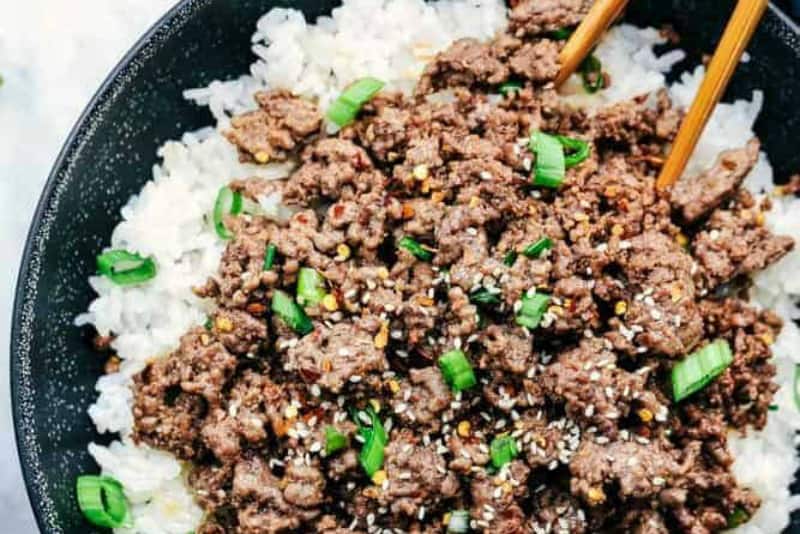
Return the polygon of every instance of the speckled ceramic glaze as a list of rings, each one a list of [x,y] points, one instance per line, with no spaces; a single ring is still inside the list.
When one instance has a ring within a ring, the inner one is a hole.
[[[300,7],[311,18],[329,11],[336,1],[184,0],[162,19],[121,62],[92,101],[69,138],[49,178],[33,222],[22,263],[16,298],[12,338],[12,390],[18,446],[28,491],[42,533],[96,533],[80,516],[74,494],[74,479],[81,473],[97,471],[85,448],[90,441],[108,442],[109,437],[97,435],[85,411],[96,396],[93,387],[101,372],[103,360],[91,351],[90,332],[75,328],[72,321],[94,298],[86,278],[94,273],[94,259],[119,219],[119,208],[149,179],[158,146],[168,139],[178,138],[182,132],[210,124],[210,114],[182,100],[181,89],[236,76],[251,63],[250,38],[257,16],[274,6]],[[800,125],[800,32],[789,20],[774,9],[769,12],[750,49],[752,60],[739,69],[728,97],[748,96],[755,87],[765,90],[766,107],[756,128],[781,180],[800,169],[796,130]],[[682,47],[690,52],[690,61],[696,63],[703,53],[711,52],[733,3],[719,0],[636,0],[627,17],[637,23],[655,26],[670,22],[683,37]],[[800,520],[794,530],[800,533]]]

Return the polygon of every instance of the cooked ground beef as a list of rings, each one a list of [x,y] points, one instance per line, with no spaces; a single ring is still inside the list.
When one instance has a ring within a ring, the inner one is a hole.
[[[592,3],[584,0],[517,0],[512,2],[509,31],[485,43],[466,38],[454,43],[427,65],[413,97],[383,93],[364,106],[357,121],[334,135],[324,135],[316,106],[284,90],[257,94],[258,110],[233,118],[227,136],[248,162],[292,159],[298,166],[286,181],[236,180],[230,186],[252,200],[273,195],[292,208],[285,223],[252,213],[225,219],[231,234],[216,274],[195,292],[213,308],[207,327],[190,330],[173,353],[153,360],[134,380],[134,439],[192,462],[188,480],[207,516],[197,533],[374,532],[382,528],[410,532],[439,532],[444,514],[468,509],[473,529],[488,532],[572,532],[702,533],[722,531],[735,510],[754,513],[760,502],[733,477],[726,433],[764,427],[776,387],[770,347],[781,330],[781,319],[742,300],[741,282],[786,254],[795,244],[763,226],[768,202],[758,205],[741,184],[758,157],[758,141],[722,154],[712,169],[679,183],[668,195],[655,190],[658,168],[683,116],[663,91],[588,113],[566,106],[550,83],[558,71],[560,46],[549,32],[577,25]],[[531,186],[530,173],[537,163],[527,144],[532,129],[587,141],[591,153],[553,190]],[[717,338],[728,342],[734,361],[705,388],[677,404],[672,398],[670,371],[678,361]],[[277,289],[294,296],[300,268],[316,269],[324,281],[322,302],[304,305],[311,331],[301,336],[270,305]],[[451,371],[439,368],[440,355],[460,350],[477,380],[464,391],[453,391]],[[550,297],[537,327],[517,325],[516,315],[533,293]],[[365,475],[365,443],[376,443],[375,416],[388,436],[377,465]],[[499,99],[488,95],[510,78],[525,86]],[[510,460],[496,467],[496,445],[513,439]],[[278,248],[274,266],[263,269],[268,243]],[[546,237],[551,243],[535,254],[526,248]],[[409,250],[403,238],[413,238],[422,250]],[[339,450],[330,449],[333,434],[344,442]]]

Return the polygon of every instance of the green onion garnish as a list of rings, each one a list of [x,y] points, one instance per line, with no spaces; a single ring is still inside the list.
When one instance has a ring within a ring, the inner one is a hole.
[[[690,355],[673,367],[671,377],[674,401],[678,402],[702,389],[721,374],[733,361],[732,351],[727,341],[723,340],[717,340]]]
[[[602,72],[602,64],[598,58],[592,54],[587,57],[583,62],[580,67],[583,85],[585,90],[592,94],[603,88],[604,84],[604,78]]]
[[[426,249],[414,239],[408,236],[404,236],[399,242],[398,245],[409,252],[418,259],[422,261],[431,261],[434,253]]]
[[[536,160],[533,175],[533,184],[539,186],[551,188],[558,188],[564,180],[566,168],[564,149],[558,138],[541,132],[534,132],[531,136],[529,144],[530,149],[536,156]]]
[[[567,170],[580,164],[588,158],[590,153],[590,146],[588,142],[581,140],[559,135],[557,138],[561,143],[565,150],[565,152],[570,152],[565,157],[565,165]]]
[[[341,128],[353,122],[362,106],[376,95],[386,84],[382,81],[374,78],[367,77],[358,80],[354,82],[344,90],[342,94],[330,105],[327,114],[328,119]]]
[[[325,284],[325,279],[314,269],[304,267],[299,269],[297,287],[297,299],[300,304],[304,306],[313,306],[319,304],[326,295]]]
[[[493,466],[497,469],[501,468],[506,464],[510,462],[518,455],[519,451],[515,439],[508,435],[503,435],[501,436],[495,437],[490,445],[490,454]]]
[[[518,92],[522,90],[523,86],[522,83],[515,81],[510,81],[504,83],[499,86],[498,90],[501,95],[506,96],[510,93]]]
[[[500,304],[501,301],[499,293],[494,293],[485,288],[482,288],[470,294],[469,299],[473,304],[492,305]]]
[[[335,452],[347,447],[348,441],[347,436],[346,436],[334,427],[329,425],[325,429],[325,435],[326,443],[325,447],[326,455],[330,455]]]
[[[560,41],[569,39],[574,31],[574,29],[570,28],[563,28],[552,31],[548,34],[551,39]]]
[[[547,250],[551,249],[553,245],[552,240],[548,237],[543,237],[534,243],[526,247],[523,251],[524,255],[530,258],[538,258]]]
[[[750,516],[747,511],[740,507],[738,507],[727,517],[727,528],[731,529],[739,526],[750,520]]]
[[[513,250],[511,250],[505,255],[504,260],[504,264],[509,267],[512,267],[516,261],[518,256],[517,252]]]
[[[98,272],[107,277],[113,282],[118,285],[130,285],[139,284],[149,280],[155,277],[157,270],[154,260],[150,257],[145,258],[138,254],[129,252],[125,250],[112,250],[97,256],[96,261]]]
[[[286,293],[277,289],[273,294],[271,302],[271,310],[280,317],[282,321],[299,334],[304,335],[310,333],[313,329],[313,324],[302,308]]]
[[[443,377],[453,390],[458,391],[463,391],[476,385],[477,381],[472,367],[469,361],[461,350],[453,350],[446,353],[439,358],[439,366],[442,372]]]
[[[793,386],[794,400],[796,406],[800,411],[800,364],[795,365],[795,370]]]
[[[360,452],[359,457],[359,461],[367,475],[371,477],[382,467],[384,458],[384,449],[388,441],[388,436],[377,414],[370,407],[367,411],[371,421],[371,427],[364,426],[358,417],[354,418],[359,426],[359,432],[365,439],[365,443]]]
[[[266,247],[263,271],[271,270],[274,265],[275,259],[277,252],[277,246],[271,243]]]
[[[225,227],[224,218],[228,215],[238,215],[242,210],[243,203],[241,192],[233,191],[228,186],[220,188],[215,204],[213,214],[213,220],[215,229],[218,236],[223,239],[229,239],[233,237],[230,231]]]
[[[447,532],[453,534],[462,534],[468,532],[470,519],[469,511],[465,510],[455,510],[450,513],[450,517],[447,528]]]
[[[536,293],[532,296],[524,295],[522,298],[522,305],[515,319],[516,324],[531,329],[536,329],[539,325],[548,307],[550,300],[550,296],[542,293]]]
[[[205,321],[204,326],[204,327],[207,331],[211,331],[213,328],[213,322],[211,318],[210,317]]]
[[[128,510],[128,503],[121,484],[115,478],[104,476],[84,475],[78,477],[76,485],[78,505],[81,511],[88,521],[97,526],[109,528],[130,527],[130,520]]]
[[[769,405],[768,410],[771,411],[777,411],[779,410],[779,406],[775,404],[771,404],[773,405]]]

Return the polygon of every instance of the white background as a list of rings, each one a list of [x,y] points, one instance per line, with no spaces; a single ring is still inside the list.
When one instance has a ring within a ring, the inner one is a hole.
[[[8,362],[11,311],[15,284],[22,249],[32,213],[50,168],[66,136],[82,110],[108,73],[141,34],[174,4],[176,0],[0,0],[0,74],[5,80],[0,89],[0,519],[2,532],[24,534],[37,533],[19,472],[10,413]]]

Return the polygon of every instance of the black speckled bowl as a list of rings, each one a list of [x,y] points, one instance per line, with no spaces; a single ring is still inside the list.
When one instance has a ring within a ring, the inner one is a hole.
[[[49,178],[36,213],[21,266],[13,323],[11,371],[13,406],[20,457],[31,501],[42,533],[96,533],[80,516],[74,494],[74,480],[79,474],[97,470],[85,448],[91,440],[106,442],[109,437],[97,435],[85,411],[96,396],[93,387],[101,373],[102,361],[91,350],[88,333],[73,327],[73,320],[94,298],[86,279],[94,272],[94,259],[119,219],[119,208],[148,181],[158,145],[186,131],[210,124],[211,116],[181,99],[182,88],[196,87],[246,71],[252,59],[249,38],[259,15],[272,7],[290,5],[304,10],[310,18],[329,11],[337,2],[308,0],[184,0],[164,17],[120,63],[92,100],[69,138]],[[757,128],[780,179],[800,169],[800,151],[795,147],[800,120],[800,30],[776,9],[771,9],[750,48],[753,60],[739,68],[728,97],[748,96],[755,87],[765,90],[766,106]],[[717,0],[636,0],[628,16],[633,22],[657,26],[669,21],[684,38],[682,45],[696,64],[703,53],[711,52],[733,2]]]

